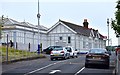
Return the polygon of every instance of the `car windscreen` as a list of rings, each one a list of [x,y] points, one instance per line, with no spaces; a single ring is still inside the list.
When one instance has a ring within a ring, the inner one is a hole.
[[[91,53],[105,53],[107,51],[103,49],[92,49],[88,52]]]
[[[56,47],[52,50],[56,51],[63,50],[63,47],[59,46],[57,47]]]

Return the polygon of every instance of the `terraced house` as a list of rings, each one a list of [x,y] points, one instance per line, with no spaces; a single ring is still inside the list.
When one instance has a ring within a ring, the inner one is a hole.
[[[49,46],[57,45],[66,46],[71,46],[75,49],[82,50],[87,50],[91,48],[105,48],[106,44],[106,37],[99,33],[99,31],[92,28],[88,28],[89,24],[87,21],[87,19],[85,19],[82,26],[72,23],[60,20],[56,23],[51,28],[47,28],[43,26],[40,25],[39,29],[40,31],[40,37],[38,40],[38,27],[37,25],[33,25],[27,22],[18,22],[14,20],[9,18],[5,18],[3,22],[4,22],[2,34],[3,34],[2,37],[3,37],[1,41],[2,43],[6,43],[7,39],[6,37],[7,33],[9,37],[9,40],[12,40],[14,44],[14,48],[16,48],[22,50],[28,50],[28,49],[30,45],[30,51],[36,51],[38,47],[38,41],[39,39],[41,44],[42,42],[42,47],[43,49]]]

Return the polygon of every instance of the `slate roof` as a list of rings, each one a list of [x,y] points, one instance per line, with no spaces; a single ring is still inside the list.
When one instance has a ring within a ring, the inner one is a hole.
[[[92,29],[93,30],[94,38],[95,38],[98,32],[98,30]]]
[[[47,32],[48,28],[42,25],[41,26],[40,24],[39,29],[44,30],[46,30]],[[38,25],[35,26],[38,28]]]
[[[100,38],[100,39],[106,38],[106,36],[104,36],[98,32],[99,31],[91,28],[88,28],[75,24],[61,20],[58,20],[61,22],[65,24],[66,25],[79,34],[84,35],[89,37],[90,36],[91,30],[93,30],[93,34],[94,34],[93,38],[97,37],[98,39],[99,37],[96,35],[99,34]]]
[[[86,28],[82,26],[68,22],[60,20],[60,22],[64,23],[66,25],[79,34],[87,36],[91,36],[90,35],[91,30],[88,28]]]
[[[4,21],[5,26],[6,25],[12,24],[10,25],[15,24],[21,24],[17,21],[9,18],[4,18],[3,23]]]
[[[38,29],[38,26],[36,25],[34,25],[28,22],[19,22],[10,18],[4,18],[3,22],[4,20],[4,25],[18,25],[19,26],[31,28]],[[46,31],[49,29],[45,27],[41,25],[40,24],[40,29]],[[2,22],[1,18],[2,19],[0,16],[0,23]]]

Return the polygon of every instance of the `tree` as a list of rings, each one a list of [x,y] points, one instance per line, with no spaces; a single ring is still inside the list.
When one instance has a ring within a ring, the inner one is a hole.
[[[115,20],[112,20],[111,23],[112,26],[111,26],[115,32],[116,36],[116,37],[120,37],[120,0],[117,1],[117,6],[116,7],[117,9],[115,13]]]

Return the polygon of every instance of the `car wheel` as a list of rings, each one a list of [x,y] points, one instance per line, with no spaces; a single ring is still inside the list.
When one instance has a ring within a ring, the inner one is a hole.
[[[74,57],[74,53],[72,57],[73,59]]]
[[[53,58],[50,59],[53,60]]]
[[[78,58],[78,56],[75,57]]]
[[[109,67],[109,64],[104,67],[107,69],[109,69],[110,65]]]
[[[85,64],[85,68],[88,68],[88,64],[86,62]]]
[[[66,60],[66,57],[63,57],[64,60]]]
[[[70,53],[68,56],[68,59],[70,59]]]
[[[70,59],[70,56],[68,56],[68,59]]]
[[[104,66],[106,66],[106,69],[109,69],[110,66],[109,65],[110,63],[108,59],[108,64]]]
[[[58,60],[58,58],[55,59]]]

